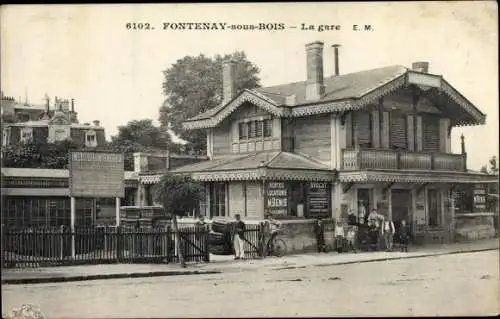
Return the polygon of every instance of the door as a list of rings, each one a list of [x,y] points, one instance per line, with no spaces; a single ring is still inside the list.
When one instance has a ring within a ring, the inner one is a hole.
[[[412,202],[410,190],[398,189],[392,189],[391,193],[392,211],[392,219],[397,232],[402,220],[406,220],[408,226],[411,230],[411,212]]]

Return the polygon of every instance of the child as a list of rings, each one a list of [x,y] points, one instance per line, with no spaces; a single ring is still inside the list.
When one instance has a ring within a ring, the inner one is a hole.
[[[353,226],[348,230],[347,235],[347,239],[350,250],[351,249],[355,252],[353,253],[357,253],[357,226]]]
[[[335,243],[336,249],[338,253],[342,253],[343,247],[344,233],[344,229],[339,219],[336,224],[334,233],[335,235]]]
[[[409,229],[407,225],[405,220],[402,220],[401,223],[399,230],[399,237],[401,252],[408,252],[409,233]]]

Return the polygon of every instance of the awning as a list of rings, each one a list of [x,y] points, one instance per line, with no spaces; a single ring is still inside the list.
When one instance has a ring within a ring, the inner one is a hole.
[[[447,172],[435,171],[431,172],[425,171],[398,171],[368,170],[360,170],[362,171],[342,172],[339,173],[339,180],[344,183],[355,182],[384,182],[407,183],[452,183],[456,184],[465,183],[493,183],[498,182],[497,176],[479,173],[453,172]]]
[[[221,181],[244,180],[286,180],[309,181],[334,181],[337,175],[324,164],[308,157],[294,153],[275,151],[270,152],[263,152],[231,158],[221,158],[180,167],[171,171],[174,173],[185,174],[190,174],[194,180],[203,181]],[[151,184],[156,183],[161,179],[161,174],[156,174],[152,175],[140,175],[140,182],[144,184]]]

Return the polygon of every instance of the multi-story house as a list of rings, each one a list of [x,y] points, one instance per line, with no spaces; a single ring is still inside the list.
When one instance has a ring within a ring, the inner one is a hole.
[[[5,167],[2,160],[2,174],[1,178],[2,186],[2,224],[19,226],[62,225],[70,225],[69,170],[62,168],[58,169],[14,167]],[[2,112],[2,132],[2,155],[13,150],[9,147],[35,141],[51,143],[70,140],[80,148],[91,150],[105,143],[105,131],[98,121],[94,121],[92,125],[87,123],[79,125],[75,109],[74,100],[55,98],[52,108],[48,97],[46,97],[46,104],[42,106],[28,103],[20,103],[11,97],[7,97],[2,95],[1,104]],[[76,202],[77,216],[77,224],[92,224],[99,219],[114,222],[115,210],[115,199],[78,198]],[[137,181],[132,172],[125,172],[125,197],[122,201],[124,205],[134,202],[133,195],[136,189]]]
[[[20,143],[26,143],[32,140],[37,140],[49,143],[66,140],[71,140],[81,147],[96,147],[105,143],[105,135],[104,130],[99,121],[93,121],[93,126],[88,123],[82,124],[78,124],[77,114],[75,111],[74,100],[55,98],[53,107],[51,110],[49,98],[47,96],[45,106],[19,103],[12,98],[2,96],[2,116],[5,117],[11,116],[14,121],[2,123],[2,146],[16,145]]]
[[[207,134],[207,153],[210,160],[178,168],[175,172],[188,173],[206,185],[206,200],[200,205],[208,217],[232,217],[237,213],[248,219],[261,219],[268,210],[278,217],[289,219],[305,218],[344,217],[349,209],[357,213],[375,209],[398,222],[404,219],[410,222],[416,234],[423,233],[440,240],[449,239],[455,218],[451,193],[458,184],[488,182],[490,177],[467,170],[467,156],[463,140],[462,152],[456,155],[451,152],[451,132],[454,127],[484,124],[486,116],[441,76],[430,73],[428,62],[415,62],[411,68],[397,65],[347,74],[336,74],[325,77],[323,69],[323,42],[306,44],[307,77],[305,81],[236,92],[235,87],[235,62],[227,61],[223,67],[223,104],[186,121],[184,125],[187,130],[205,130]],[[143,183],[154,183],[160,176],[143,176]]]

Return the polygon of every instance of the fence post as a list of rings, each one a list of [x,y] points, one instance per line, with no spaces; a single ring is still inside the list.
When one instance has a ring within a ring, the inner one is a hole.
[[[2,262],[1,266],[2,268],[5,267],[5,254],[6,252],[5,247],[5,243],[8,237],[7,236],[5,233],[5,228],[3,223],[1,226],[1,237],[2,235],[1,244],[1,250],[2,248],[1,254]]]
[[[209,241],[209,227],[206,225],[205,224],[204,231],[204,238],[203,242],[204,246],[203,248],[205,253],[204,260],[205,262],[209,262],[210,260]]]
[[[122,247],[123,246],[121,232],[121,226],[116,226],[116,230],[115,234],[116,238],[116,262],[119,263],[121,259]]]
[[[64,225],[61,225],[60,228],[60,256],[62,262],[64,259],[64,236]]]
[[[171,259],[170,249],[171,245],[171,234],[169,224],[165,225],[165,230],[166,241],[165,239],[166,247],[166,256],[167,264],[170,263]]]
[[[265,254],[265,243],[264,228],[264,224],[262,221],[258,226],[258,253],[259,257],[263,258]]]

